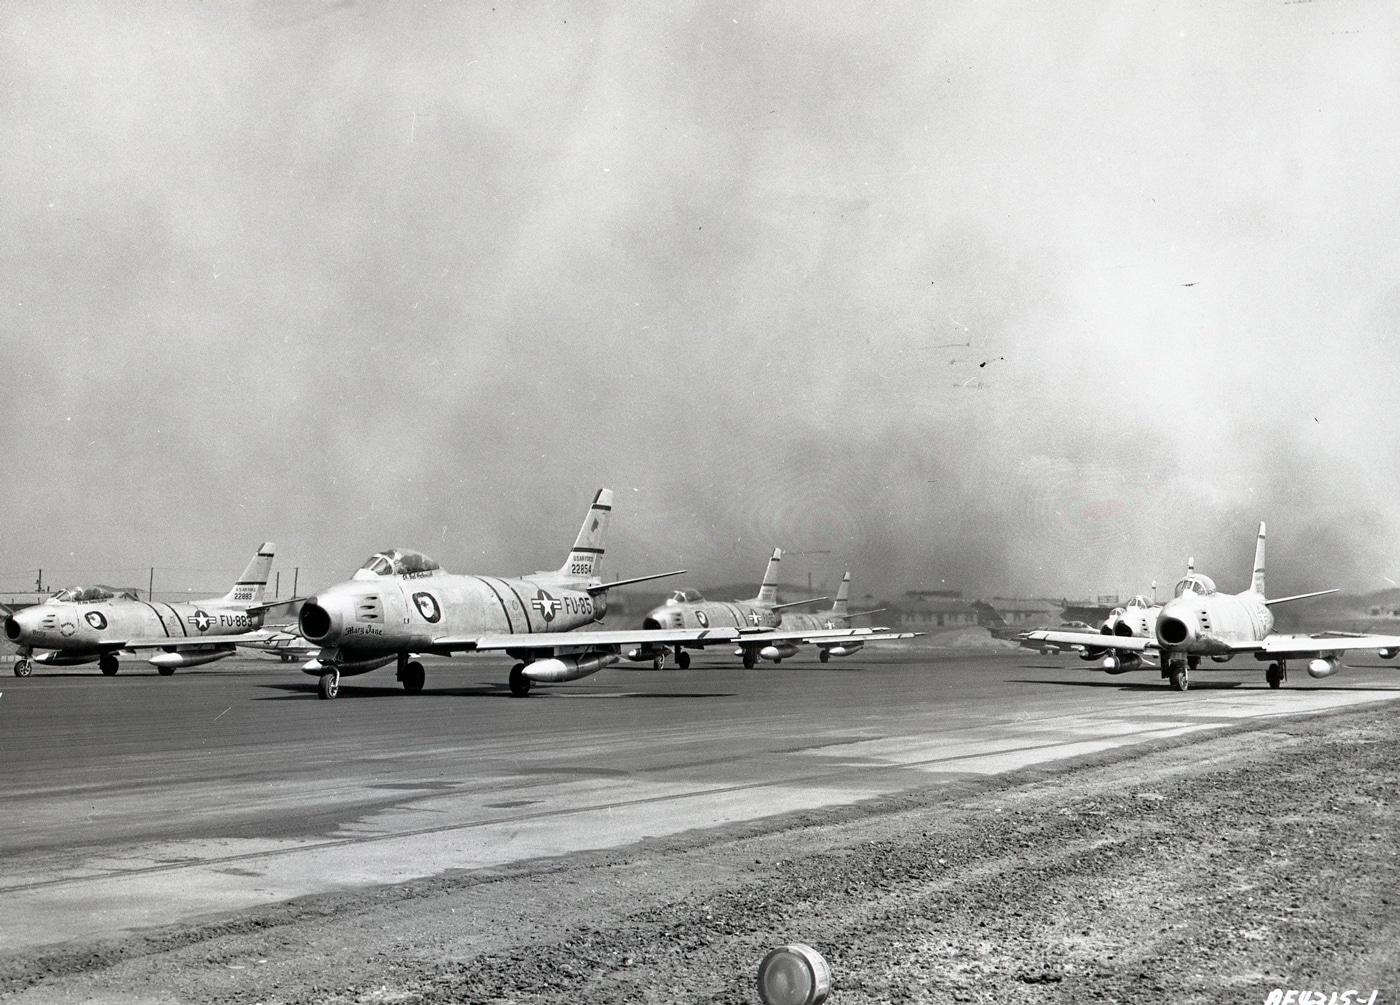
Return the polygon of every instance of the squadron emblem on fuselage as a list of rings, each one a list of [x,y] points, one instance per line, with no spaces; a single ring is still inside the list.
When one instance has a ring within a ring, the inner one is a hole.
[[[416,593],[412,597],[419,612],[428,623],[437,623],[441,617],[441,609],[435,597],[427,593]]]

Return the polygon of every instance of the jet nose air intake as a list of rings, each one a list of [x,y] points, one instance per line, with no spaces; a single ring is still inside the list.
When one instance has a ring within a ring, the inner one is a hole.
[[[324,643],[331,640],[332,636],[338,636],[343,626],[340,619],[326,606],[322,605],[317,597],[312,597],[304,603],[299,614],[298,623],[301,634],[309,641],[316,643]]]
[[[1157,627],[1159,641],[1163,644],[1169,646],[1179,646],[1186,642],[1190,635],[1190,628],[1182,619],[1175,617],[1160,617]]]
[[[19,623],[12,614],[4,619],[4,632],[7,639],[13,642],[18,641],[21,637],[21,627]]]

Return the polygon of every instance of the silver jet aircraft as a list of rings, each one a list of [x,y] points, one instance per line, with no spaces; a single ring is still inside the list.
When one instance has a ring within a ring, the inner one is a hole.
[[[599,574],[613,493],[601,488],[592,503],[572,550],[560,569],[514,578],[450,574],[421,552],[394,550],[373,555],[351,580],[327,588],[305,602],[297,622],[302,636],[322,653],[302,668],[319,679],[318,694],[327,700],[338,695],[341,677],[365,673],[395,661],[398,679],[409,693],[422,690],[426,673],[413,654],[449,655],[465,652],[503,651],[519,661],[509,673],[510,690],[517,696],[526,696],[535,681],[560,682],[581,678],[620,661],[622,648],[657,643],[736,638],[736,630],[628,631],[574,631],[604,617],[609,588],[680,574],[671,572],[603,583]]]
[[[894,633],[882,628],[849,628],[848,596],[850,575],[846,572],[831,610],[820,614],[782,613],[790,608],[804,606],[827,598],[815,598],[778,605],[776,598],[777,571],[782,549],[774,549],[757,596],[749,601],[708,602],[695,590],[676,591],[665,603],[648,612],[643,621],[643,629],[662,629],[732,627],[740,633],[739,645],[734,654],[742,657],[744,668],[753,669],[759,657],[776,663],[797,653],[799,644],[816,644],[819,649],[819,659],[825,663],[831,655],[844,656],[858,652],[866,642],[913,638],[920,633]],[[637,647],[627,653],[629,661],[651,660],[659,670],[669,651],[675,650],[677,665],[683,669],[691,663],[686,648],[702,648],[714,640],[665,646]]]
[[[77,665],[97,661],[103,674],[113,675],[118,672],[117,652],[159,650],[147,660],[167,677],[180,667],[192,667],[233,656],[236,644],[261,628],[263,614],[271,605],[261,603],[274,557],[274,544],[264,542],[228,593],[219,598],[171,603],[141,601],[134,592],[120,592],[101,587],[63,591],[41,604],[17,610],[4,619],[5,638],[19,646],[14,675],[29,676],[33,665]]]
[[[1306,660],[1309,675],[1319,679],[1329,677],[1340,668],[1344,651],[1371,650],[1388,659],[1400,652],[1400,636],[1274,635],[1271,605],[1337,592],[1331,589],[1269,600],[1265,594],[1265,524],[1260,522],[1250,588],[1238,594],[1220,594],[1209,577],[1190,572],[1176,584],[1173,598],[1160,607],[1150,636],[1043,631],[1028,633],[1027,640],[1077,646],[1103,654],[1103,668],[1112,674],[1151,667],[1141,661],[1146,653],[1160,656],[1160,673],[1179,691],[1189,687],[1189,671],[1198,667],[1203,656],[1221,664],[1242,653],[1269,664],[1265,676],[1270,688],[1278,688],[1287,677],[1287,665],[1290,660]]]

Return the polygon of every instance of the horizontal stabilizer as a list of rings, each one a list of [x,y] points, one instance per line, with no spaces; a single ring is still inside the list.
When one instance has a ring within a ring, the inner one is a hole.
[[[781,604],[776,604],[771,606],[771,610],[781,610],[829,600],[829,597],[816,597],[809,599]]]
[[[309,597],[294,597],[251,605],[245,608],[246,612],[250,614],[262,613],[275,608],[290,605],[304,603]]]
[[[592,596],[615,587],[654,580],[684,574],[687,570],[683,569],[665,573],[655,574],[619,580],[588,587],[587,592]]]
[[[1325,590],[1265,600],[1265,604],[1270,606],[1283,603],[1326,595],[1339,592],[1339,587]]]

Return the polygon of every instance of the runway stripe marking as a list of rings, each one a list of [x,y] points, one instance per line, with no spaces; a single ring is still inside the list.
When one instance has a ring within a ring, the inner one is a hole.
[[[787,777],[779,780],[717,786],[688,792],[636,798],[563,809],[550,809],[495,818],[306,844],[295,848],[274,849],[170,864],[16,884],[0,883],[1,891],[23,891],[92,882],[100,882],[286,856],[459,831],[468,831],[494,826],[594,813],[610,813],[614,810],[750,791],[837,780],[853,776],[867,776],[873,768],[868,763],[855,766]],[[962,761],[1060,746],[1076,746],[1086,743],[1112,742],[1115,738],[1091,736],[973,754],[964,753],[920,761],[880,764],[878,770],[901,771],[929,764]],[[1211,723],[1178,725],[1139,733],[1123,734],[1142,739],[1126,744],[1115,744],[1121,748],[1129,747],[1148,739],[1170,736],[1183,730],[1196,731],[1213,728]]]

